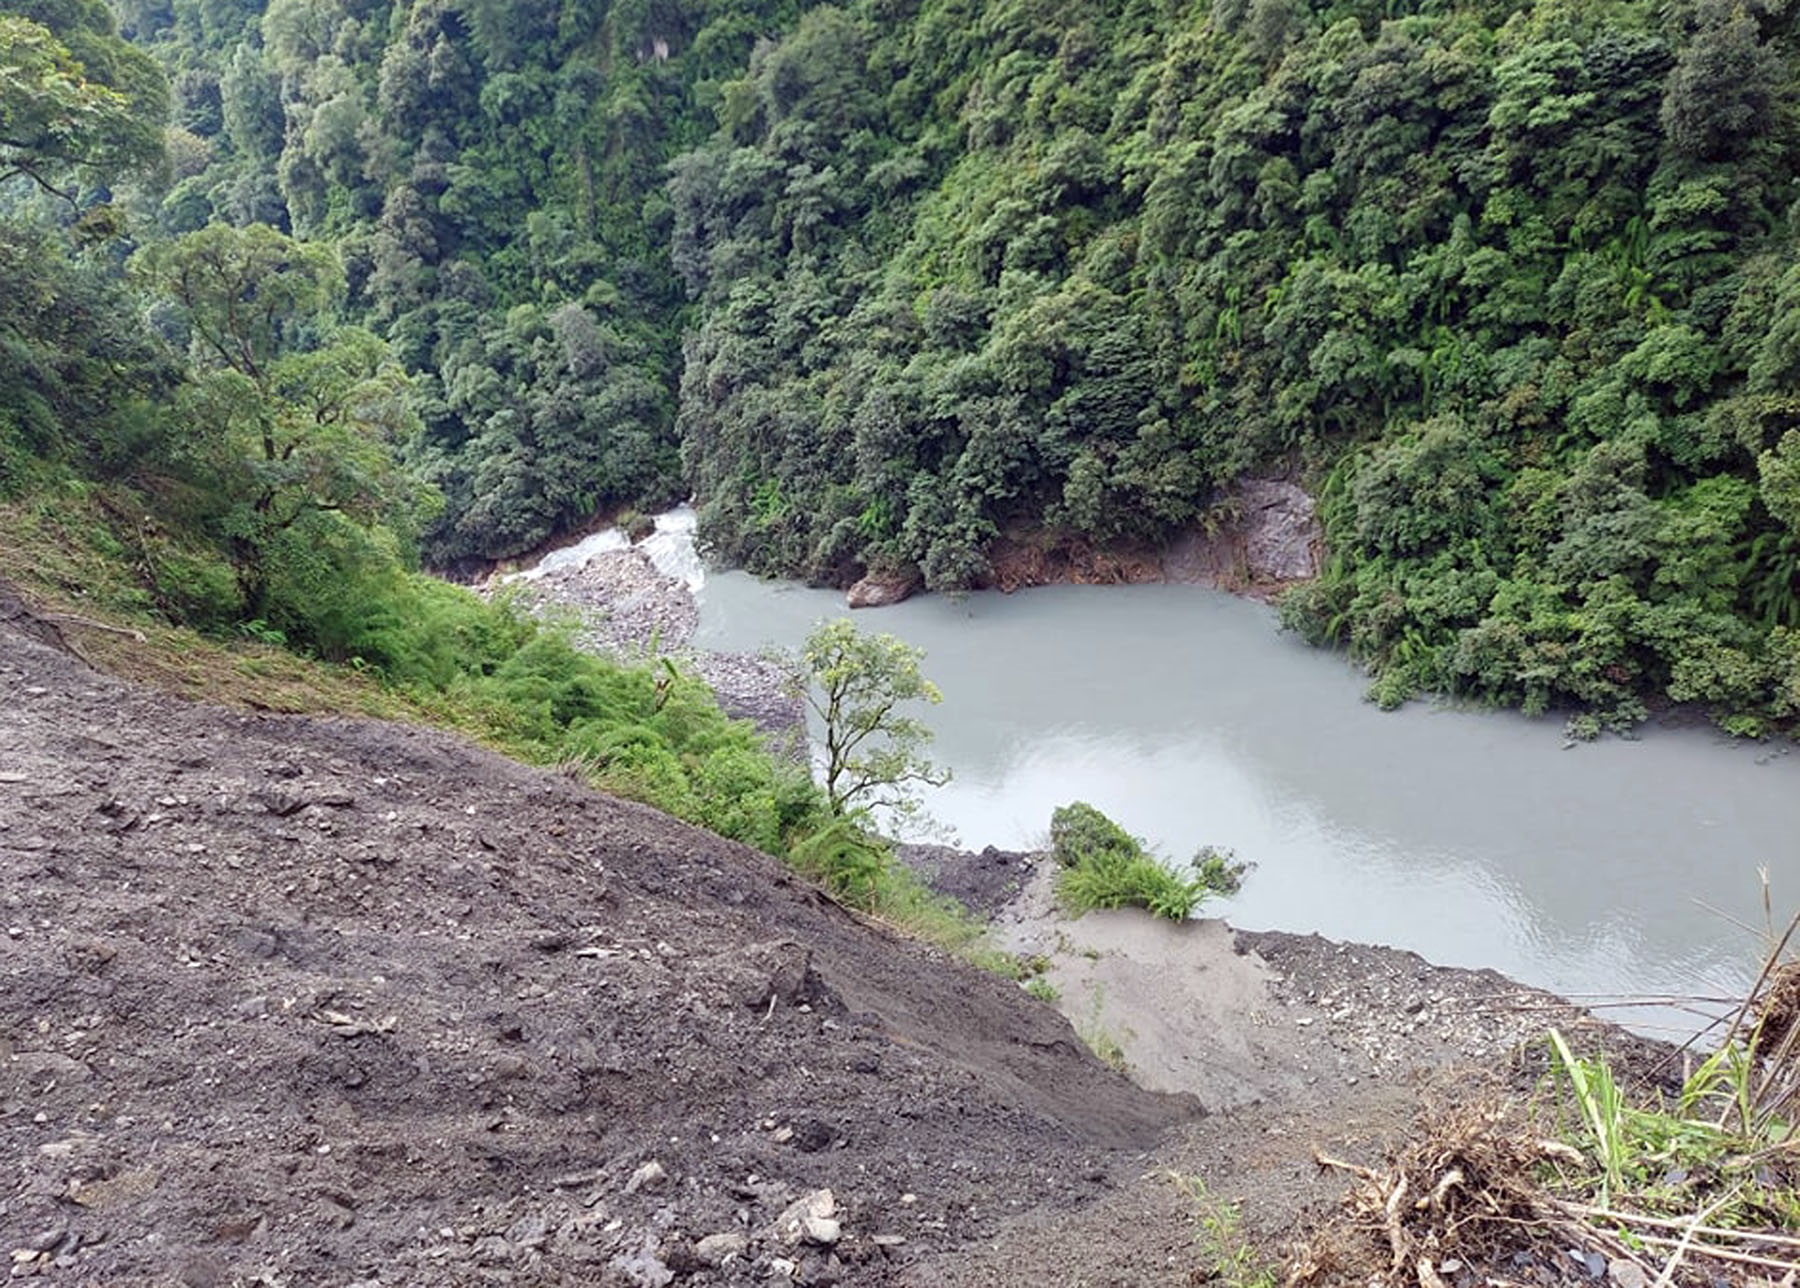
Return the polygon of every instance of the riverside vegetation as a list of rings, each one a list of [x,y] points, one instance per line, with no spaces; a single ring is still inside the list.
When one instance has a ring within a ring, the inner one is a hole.
[[[1248,865],[1234,861],[1230,853],[1205,846],[1180,872],[1159,860],[1145,844],[1086,802],[1076,802],[1053,811],[1050,828],[1051,855],[1058,867],[1056,890],[1063,903],[1077,915],[1097,908],[1142,907],[1154,915],[1181,922],[1190,917],[1210,894],[1232,894],[1239,889]]]
[[[447,567],[518,553],[606,507],[700,493],[702,534],[717,556],[763,571],[838,583],[872,568],[947,589],[984,583],[996,539],[1155,544],[1228,511],[1233,481],[1271,469],[1307,479],[1319,496],[1329,555],[1321,577],[1284,602],[1287,624],[1366,661],[1384,704],[1426,688],[1574,715],[1578,732],[1634,723],[1654,701],[1698,702],[1745,735],[1785,727],[1800,707],[1800,431],[1795,425],[1795,9],[1767,1],[1238,0],[1103,5],[1087,0],[707,0],[697,3],[447,0],[91,0],[9,5],[3,16],[0,492],[39,490],[46,457],[151,503],[99,514],[159,612],[208,630],[258,621],[328,658],[369,657],[343,623],[370,581],[331,573],[372,553]],[[221,286],[181,275],[210,257],[221,271],[282,267],[236,284],[268,300],[260,337],[220,334],[205,315]]]

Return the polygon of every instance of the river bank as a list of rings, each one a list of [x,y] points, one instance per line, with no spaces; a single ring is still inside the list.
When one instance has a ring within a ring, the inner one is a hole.
[[[535,614],[550,619],[574,619],[576,643],[588,650],[629,663],[667,659],[712,687],[722,709],[734,718],[751,720],[768,737],[803,754],[805,715],[794,660],[776,655],[696,648],[693,643],[699,615],[691,587],[678,577],[662,571],[640,546],[609,547],[599,542],[594,549],[523,573],[497,574],[475,587],[480,594],[513,594]]]
[[[1138,1082],[1153,1090],[1197,1095],[1210,1111],[1234,1108],[1337,1080],[1347,1086],[1446,1063],[1491,1061],[1553,1023],[1583,1024],[1586,1013],[1545,991],[1525,987],[1494,971],[1434,966],[1414,953],[1273,931],[1248,934],[1215,919],[1178,925],[1126,912],[1096,913],[1071,921],[1055,907],[1050,866],[1034,853],[911,844],[899,854],[927,883],[990,921],[997,947],[1044,962],[1054,1005],[1091,1041],[1117,1048]],[[792,658],[715,652],[691,646],[698,616],[690,583],[661,569],[641,548],[598,549],[511,583],[543,612],[573,612],[583,645],[628,660],[668,655],[714,685],[726,709],[790,739],[805,736]]]

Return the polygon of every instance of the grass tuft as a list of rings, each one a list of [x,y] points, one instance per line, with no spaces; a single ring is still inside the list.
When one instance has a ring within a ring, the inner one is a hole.
[[[1162,863],[1141,839],[1133,836],[1086,802],[1075,802],[1054,811],[1051,826],[1051,851],[1058,865],[1056,894],[1075,916],[1096,909],[1138,906],[1169,920],[1186,921],[1211,895],[1232,893],[1239,889],[1246,867],[1226,852],[1207,847],[1180,870]]]

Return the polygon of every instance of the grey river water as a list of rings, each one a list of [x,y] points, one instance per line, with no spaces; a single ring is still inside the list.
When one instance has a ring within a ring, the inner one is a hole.
[[[1239,896],[1207,905],[1241,927],[1293,930],[1411,949],[1440,964],[1496,968],[1524,981],[1577,996],[1709,995],[1744,989],[1760,960],[1763,914],[1758,865],[1771,869],[1776,922],[1784,924],[1800,895],[1800,760],[1783,747],[1733,743],[1705,729],[1651,729],[1643,737],[1566,747],[1559,720],[1421,704],[1384,714],[1362,699],[1364,680],[1351,665],[1278,632],[1270,609],[1220,593],[1180,586],[1073,587],[920,599],[857,616],[864,629],[891,632],[927,650],[926,669],[945,697],[927,716],[954,783],[929,795],[929,807],[968,847],[1041,845],[1054,806],[1086,799],[1168,854],[1185,857],[1202,844],[1226,845],[1257,866]],[[699,590],[701,646],[737,650],[796,645],[817,619],[844,613],[841,596],[729,573],[706,575]],[[1661,1008],[1613,1012],[1643,1028],[1698,1026]]]

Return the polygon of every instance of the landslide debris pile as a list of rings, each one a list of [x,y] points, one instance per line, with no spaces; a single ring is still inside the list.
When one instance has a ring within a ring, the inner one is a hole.
[[[1083,1200],[1190,1105],[1144,1092],[1092,1059],[1063,1020],[1004,983],[866,924],[761,854],[431,732],[373,722],[261,716],[188,703],[97,674],[47,640],[15,606],[0,619],[0,1203],[0,1249],[17,1277],[72,1284],[882,1284],[919,1258],[991,1233],[1014,1213]]]

